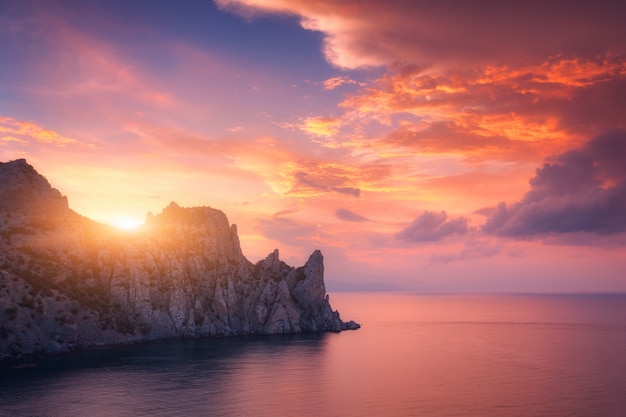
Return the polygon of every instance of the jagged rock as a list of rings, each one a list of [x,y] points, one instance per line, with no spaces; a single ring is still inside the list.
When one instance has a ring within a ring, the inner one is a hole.
[[[356,330],[360,328],[361,327],[360,324],[359,324],[352,320],[348,321],[350,322],[342,322],[341,325],[341,330]]]
[[[343,323],[338,312],[332,311],[324,284],[323,255],[316,250],[303,267],[294,268],[280,261],[278,249],[254,266],[242,254],[235,224],[231,226],[223,212],[207,207],[182,208],[173,202],[158,215],[147,214],[145,225],[136,234],[124,234],[111,227],[94,222],[73,212],[68,206],[67,199],[56,190],[24,160],[0,164],[0,360],[26,355],[56,353],[92,346],[125,343],[171,337],[336,331],[360,328],[354,321]]]

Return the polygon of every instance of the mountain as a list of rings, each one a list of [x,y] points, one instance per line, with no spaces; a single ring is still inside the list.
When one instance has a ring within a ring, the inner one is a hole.
[[[23,159],[0,164],[0,360],[24,356],[64,352],[83,348],[166,338],[335,331],[359,328],[357,323],[342,321],[338,312],[332,310],[325,290],[323,257],[320,251],[315,251],[303,267],[294,268],[280,261],[278,249],[254,265],[242,255],[236,225],[230,225],[224,212],[208,207],[181,208],[173,202],[158,215],[148,215],[146,223],[133,233],[124,232],[81,216],[69,208],[67,199]]]

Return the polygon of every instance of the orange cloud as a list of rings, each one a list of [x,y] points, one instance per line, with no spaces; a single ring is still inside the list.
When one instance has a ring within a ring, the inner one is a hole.
[[[17,143],[23,145],[28,145],[29,142],[26,140],[11,136],[6,136],[2,135],[4,136],[0,136],[0,145],[7,146],[7,144],[12,143],[10,142]]]
[[[607,126],[624,127],[626,116],[616,97],[626,89],[626,51],[622,40],[626,38],[626,28],[618,17],[626,13],[626,6],[616,2],[576,3],[564,8],[554,2],[531,1],[508,4],[504,7],[492,0],[440,4],[426,1],[376,0],[370,2],[325,0],[313,2],[301,0],[216,0],[219,6],[250,18],[258,14],[275,13],[297,16],[305,29],[318,31],[324,34],[324,51],[329,62],[339,67],[350,69],[372,66],[386,67],[389,72],[339,104],[347,113],[331,122],[323,117],[307,119],[302,128],[309,133],[333,139],[323,145],[330,147],[358,148],[365,142],[356,137],[367,125],[383,124],[398,132],[391,134],[391,142],[379,142],[375,147],[398,146],[398,136],[414,137],[410,145],[421,150],[471,150],[471,158],[492,157],[538,159],[577,144]],[[324,87],[331,90],[346,81],[345,75],[325,80]],[[445,137],[437,137],[435,130],[444,125],[452,126]],[[585,15],[585,30],[581,31],[576,23]],[[338,139],[334,137],[344,131],[358,133]]]
[[[385,75],[364,90],[348,97],[341,105],[345,110],[380,120],[386,114],[389,121],[394,115],[403,117],[385,142],[390,144],[414,147],[427,152],[460,151],[473,156],[537,159],[579,143],[602,126],[626,127],[626,114],[614,97],[616,92],[626,88],[626,57],[607,55],[591,60],[555,57],[541,64],[515,68],[489,66],[479,70],[433,74],[406,72],[400,68],[394,73]],[[582,99],[592,95],[596,100]],[[571,114],[581,114],[574,119]]]
[[[308,117],[310,118],[305,118],[300,128],[303,131],[309,134],[317,136],[326,137],[330,137],[338,133],[341,122],[340,118],[328,117]]]
[[[69,144],[75,144],[79,142],[75,139],[71,138],[62,135],[52,130],[44,128],[36,123],[25,121],[18,121],[11,117],[4,117],[0,116],[0,139],[4,142],[15,142],[24,145],[31,143],[31,141],[53,145],[59,147],[63,147]]]
[[[357,82],[351,79],[346,76],[336,76],[338,77],[333,77],[324,81],[322,84],[325,90],[333,90],[345,84],[357,84]]]

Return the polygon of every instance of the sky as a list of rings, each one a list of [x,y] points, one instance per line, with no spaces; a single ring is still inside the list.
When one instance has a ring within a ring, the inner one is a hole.
[[[365,0],[132,0],[121,2],[98,0],[0,0],[0,162],[24,158],[68,198],[71,209],[106,224],[138,223],[175,201],[180,206],[208,206],[220,209],[237,225],[244,255],[254,263],[277,248],[287,264],[301,266],[315,249],[323,250],[328,290],[384,290],[430,292],[626,292],[626,24],[626,3],[617,1],[567,2],[549,0],[503,1]]]

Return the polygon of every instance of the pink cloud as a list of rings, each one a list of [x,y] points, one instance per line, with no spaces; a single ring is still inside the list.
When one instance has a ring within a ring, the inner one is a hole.
[[[308,241],[312,243],[315,238],[316,232],[315,226],[311,225],[302,225],[286,217],[281,216],[268,219],[258,219],[258,226],[265,237],[267,238],[287,245],[296,247],[301,246],[304,241]]]
[[[301,193],[320,192],[334,192],[355,197],[360,197],[360,188],[348,186],[352,181],[349,177],[348,170],[343,171],[338,168],[325,168],[321,166],[315,166],[312,164],[307,164],[311,167],[314,167],[315,172],[296,171],[292,173],[294,178],[294,187],[288,193],[292,195],[296,195]]]
[[[322,84],[325,90],[333,90],[343,85],[348,84],[357,84],[357,82],[351,79],[344,75],[342,76],[338,76],[330,78],[324,81]]]
[[[414,219],[412,223],[406,226],[395,235],[396,238],[407,242],[429,242],[438,241],[446,237],[453,235],[465,235],[468,231],[468,222],[466,218],[460,217],[455,219],[447,220],[447,216],[446,212],[442,211],[438,213],[434,212],[425,211],[420,215]]]

